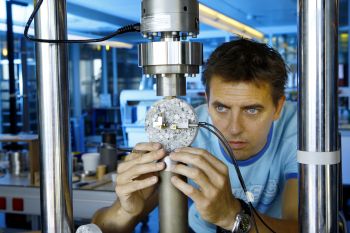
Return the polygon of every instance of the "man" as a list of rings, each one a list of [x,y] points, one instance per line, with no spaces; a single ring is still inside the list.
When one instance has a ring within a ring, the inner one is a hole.
[[[207,104],[196,108],[199,120],[213,123],[224,135],[237,159],[252,202],[265,224],[254,213],[254,216],[259,232],[271,232],[266,225],[275,232],[297,232],[298,200],[296,151],[297,147],[296,136],[297,125],[295,104],[285,102],[284,89],[287,77],[286,67],[280,55],[275,51],[264,44],[242,39],[225,43],[215,50],[208,60],[203,73],[203,79],[206,89]],[[236,216],[244,216],[249,210],[242,200],[247,201],[246,195],[242,190],[231,160],[217,139],[207,131],[201,129],[192,147],[179,149],[169,155],[171,159],[180,163],[173,168],[173,172],[191,179],[189,184],[174,176],[172,180],[173,185],[194,201],[189,212],[189,225],[197,233],[223,231],[231,232],[237,226],[245,228]],[[166,167],[161,160],[166,154],[158,143],[143,143],[134,148],[139,151],[148,151],[148,153],[131,153],[118,169],[116,192],[119,199],[110,207],[99,211],[92,220],[106,232],[130,232],[138,221],[157,205],[157,185],[159,180],[157,173]],[[249,232],[256,232],[253,226]]]

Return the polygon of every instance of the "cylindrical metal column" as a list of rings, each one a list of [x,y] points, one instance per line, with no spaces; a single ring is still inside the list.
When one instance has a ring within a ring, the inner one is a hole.
[[[41,156],[40,159],[41,183],[40,187],[41,191],[41,202],[42,232],[49,233],[68,233],[73,232],[73,222],[70,174],[71,169],[69,135],[69,93],[67,48],[66,44],[38,43],[36,47],[37,81],[38,79],[39,131]],[[67,35],[66,26],[66,1],[44,0],[35,20],[35,31],[36,37],[51,39],[66,39]]]
[[[27,64],[27,51],[26,40],[23,36],[23,38],[21,38],[21,64],[22,70],[21,68],[22,74],[22,84],[23,82],[22,93],[23,102],[22,113],[23,111],[22,118],[22,125],[23,123],[22,130],[24,132],[29,132],[30,130],[30,120],[28,94],[28,83],[28,74],[27,69],[28,71]]]
[[[160,179],[161,181],[159,189],[159,233],[188,233],[188,204],[187,197],[176,188],[174,186],[171,182],[171,177],[175,175],[170,171],[162,171],[160,174]],[[186,179],[180,176],[179,178],[183,179],[186,183]]]
[[[112,106],[117,106],[119,102],[118,101],[118,67],[117,52],[117,48],[112,48],[112,60],[113,84],[113,91]]]
[[[108,67],[107,58],[107,54],[106,47],[104,46],[102,46],[101,52],[102,57],[101,61],[102,60],[101,64],[102,66],[101,83],[101,94],[108,94],[108,74],[107,65]]]
[[[338,21],[338,0],[299,0],[299,41],[298,50],[299,98],[299,114],[298,118],[299,130],[298,145],[299,179],[299,231],[303,233],[338,233],[338,172],[340,159],[337,138],[338,131],[337,110],[337,93],[338,55],[337,51]]]
[[[7,0],[6,3],[6,9],[7,37],[7,47],[8,51],[9,73],[9,96],[10,104],[9,108],[10,114],[10,128],[9,133],[14,134],[18,133],[17,124],[17,106],[16,101],[17,97],[16,88],[16,82],[14,64],[14,58],[15,60],[14,53],[14,35],[13,30],[12,7],[12,1]]]

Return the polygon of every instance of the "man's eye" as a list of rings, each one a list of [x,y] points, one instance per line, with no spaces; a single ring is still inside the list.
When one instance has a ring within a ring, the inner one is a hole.
[[[260,111],[258,109],[254,108],[249,108],[251,109],[247,109],[246,112],[249,114],[254,115],[258,113]]]
[[[217,106],[216,107],[216,111],[219,112],[226,112],[227,110],[227,108],[223,106],[219,106],[221,105]]]

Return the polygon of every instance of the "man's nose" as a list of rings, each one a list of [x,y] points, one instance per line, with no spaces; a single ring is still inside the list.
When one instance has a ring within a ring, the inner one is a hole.
[[[240,118],[239,114],[232,114],[229,124],[229,130],[232,135],[237,135],[241,133],[243,129],[243,126],[241,116]]]

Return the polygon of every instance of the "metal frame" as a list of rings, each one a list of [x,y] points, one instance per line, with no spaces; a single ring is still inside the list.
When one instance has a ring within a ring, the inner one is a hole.
[[[67,44],[36,43],[36,50],[37,78],[38,85],[39,127],[40,149],[41,157],[40,156],[41,200],[42,232],[47,233],[68,233],[73,232],[73,216],[71,192],[71,162],[69,124],[69,92],[68,71]],[[58,39],[67,39],[66,20],[66,1],[47,0],[42,3],[41,8],[36,17],[35,22],[35,34],[37,38]]]
[[[339,150],[337,108],[338,50],[337,44],[338,38],[338,0],[299,0],[298,69],[299,84],[298,141],[298,150],[309,156],[326,154],[330,157],[336,157]],[[315,159],[311,162],[303,163],[298,153],[299,169],[299,232],[306,233],[321,233],[326,232],[333,233],[338,232],[338,219],[339,205],[338,201],[339,183],[339,162],[323,163]]]

